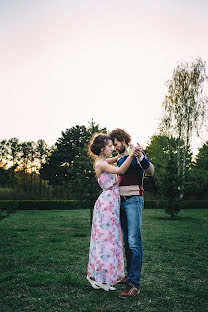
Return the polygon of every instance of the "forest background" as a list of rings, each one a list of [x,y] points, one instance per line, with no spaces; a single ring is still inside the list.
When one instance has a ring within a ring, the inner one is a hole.
[[[49,147],[44,140],[41,139],[36,142],[19,142],[18,138],[12,138],[9,140],[1,140],[0,145],[0,184],[1,188],[0,195],[0,199],[84,199],[90,199],[94,200],[99,195],[100,189],[94,174],[93,162],[88,153],[88,148],[89,140],[95,132],[107,132],[106,128],[101,128],[92,120],[87,128],[85,125],[77,125],[62,132],[61,136],[53,146]],[[155,173],[153,177],[146,176],[144,180],[145,198],[152,199],[163,199],[169,196],[164,190],[167,185],[165,180],[172,177],[176,171],[176,166],[172,167],[168,166],[171,148],[176,150],[176,139],[160,134],[156,134],[151,137],[150,142],[145,149],[147,156],[153,163],[155,167]],[[186,178],[184,192],[184,199],[207,199],[208,173],[208,157],[207,153],[208,145],[208,140],[199,149],[197,155],[193,159],[193,155],[189,147],[186,166]]]
[[[200,132],[207,127],[208,107],[208,98],[204,90],[207,82],[206,63],[200,57],[190,63],[186,62],[178,64],[174,70],[172,78],[167,83],[167,93],[161,107],[161,120],[157,132],[151,136],[149,143],[144,150],[148,157],[155,167],[155,174],[151,177],[145,176],[144,182],[145,198],[157,200],[166,200],[166,208],[174,210],[173,215],[178,213],[183,200],[191,200],[208,199],[208,141],[204,142],[194,158],[191,148],[193,135],[200,136]],[[83,201],[88,200],[92,204],[101,192],[95,177],[93,162],[89,155],[88,150],[90,140],[95,133],[101,132],[108,133],[108,128],[102,128],[92,119],[88,126],[82,125],[77,125],[63,131],[53,146],[49,147],[42,138],[37,141],[21,142],[15,137],[8,140],[4,139],[0,141],[0,200],[23,200],[27,199],[34,200],[74,200]]]

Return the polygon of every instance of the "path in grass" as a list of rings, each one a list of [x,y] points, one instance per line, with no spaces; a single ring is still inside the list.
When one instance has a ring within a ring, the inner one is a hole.
[[[57,211],[18,211],[15,215],[3,220],[0,224],[1,265],[0,288],[0,312],[27,312],[84,311],[99,311],[112,312],[123,311],[180,312],[203,312],[208,311],[206,304],[208,291],[207,284],[207,272],[208,264],[207,258],[208,210],[183,210],[176,220],[172,220],[161,210],[151,210],[145,209],[143,215],[143,245],[144,251],[141,293],[136,297],[126,301],[119,300],[118,296],[122,287],[118,287],[116,291],[107,292],[92,289],[85,278],[87,265],[90,235],[89,210]]]

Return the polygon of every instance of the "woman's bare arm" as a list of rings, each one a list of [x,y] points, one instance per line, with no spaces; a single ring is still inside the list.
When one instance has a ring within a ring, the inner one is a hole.
[[[134,154],[134,149],[132,152],[123,163],[120,167],[117,167],[109,164],[105,161],[103,160],[97,161],[95,168],[96,173],[97,177],[103,172],[105,171],[110,173],[117,174],[124,174],[129,167],[133,158]]]
[[[118,155],[116,156],[111,158],[107,158],[106,160],[108,164],[113,164],[118,160],[119,156]]]

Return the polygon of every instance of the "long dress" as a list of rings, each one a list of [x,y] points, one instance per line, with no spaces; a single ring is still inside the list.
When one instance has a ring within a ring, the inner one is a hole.
[[[123,252],[120,223],[120,198],[118,186],[118,180],[116,175],[108,172],[104,172],[98,177],[98,182],[103,191],[98,198],[95,204],[92,225],[88,269],[87,276],[95,279],[96,282],[104,284],[112,285],[116,284],[117,280],[124,277],[124,269]]]

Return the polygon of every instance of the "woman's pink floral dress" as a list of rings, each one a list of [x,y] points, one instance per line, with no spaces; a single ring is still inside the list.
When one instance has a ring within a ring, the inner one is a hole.
[[[109,285],[116,284],[117,280],[124,277],[123,249],[122,244],[120,222],[120,200],[117,176],[111,173],[104,172],[98,177],[98,182],[103,191],[97,200],[94,207],[94,211],[91,234],[88,269],[87,277],[92,277],[99,283],[105,283]]]

